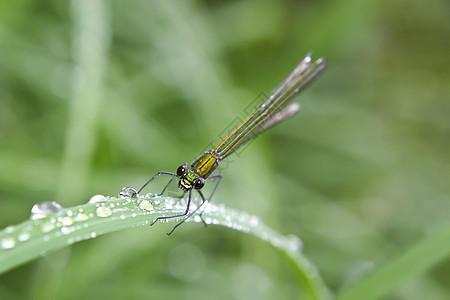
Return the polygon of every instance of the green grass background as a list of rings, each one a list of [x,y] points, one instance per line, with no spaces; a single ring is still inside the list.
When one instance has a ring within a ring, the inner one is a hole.
[[[160,170],[173,171],[185,161],[190,162],[210,144],[217,144],[222,131],[237,118],[245,117],[245,107],[262,93],[268,94],[310,50],[329,59],[329,69],[298,101],[303,105],[299,115],[269,131],[221,167],[224,178],[213,200],[258,215],[267,224],[284,234],[294,233],[303,239],[305,253],[317,266],[327,286],[337,294],[413,244],[448,224],[450,209],[450,4],[446,1],[211,1],[1,1],[0,9],[0,228],[28,219],[33,203],[56,200],[66,208],[86,202],[93,194],[116,195],[125,184],[138,187]],[[302,297],[292,267],[270,247],[254,238],[219,227],[185,224],[169,238],[164,235],[172,226],[160,224],[156,227],[127,230],[79,243],[16,269],[0,277],[1,299],[70,299],[106,297],[110,299],[294,299]],[[427,272],[399,286],[388,299],[448,299],[450,261],[442,261]]]

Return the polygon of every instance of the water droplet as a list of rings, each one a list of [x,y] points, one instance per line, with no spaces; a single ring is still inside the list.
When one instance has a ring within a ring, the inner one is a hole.
[[[61,233],[65,235],[66,235],[76,230],[75,229],[74,227],[62,227],[61,229]]]
[[[279,248],[282,243],[282,241],[277,237],[273,237],[271,240],[272,245],[276,247],[277,248]]]
[[[95,238],[97,236],[96,232],[91,232],[90,236],[91,238]]]
[[[137,197],[137,192],[134,188],[130,187],[123,187],[119,193],[119,197],[124,199],[127,198],[133,198]]]
[[[144,210],[153,210],[153,206],[151,201],[147,200],[143,200],[139,205],[140,208]]]
[[[31,211],[32,213],[30,217],[32,220],[36,220],[44,218],[51,214],[55,214],[63,210],[63,207],[58,203],[54,201],[46,201],[48,202],[44,202],[36,204],[32,207]]]
[[[15,229],[15,227],[13,226],[9,226],[5,228],[5,232],[8,233],[12,233]]]
[[[289,235],[288,237],[288,241],[286,243],[286,247],[288,251],[293,252],[297,252],[301,251],[303,245],[302,240],[300,240],[297,236],[293,235]]]
[[[60,223],[61,222],[63,226],[69,226],[73,224],[74,222],[74,220],[70,217],[64,217],[60,219]]]
[[[95,195],[91,197],[88,203],[92,204],[95,203],[107,201],[106,197],[102,195]]]
[[[144,198],[150,198],[154,197],[153,193],[149,193],[145,194]]]
[[[263,240],[267,241],[268,238],[268,234],[265,232],[263,232],[260,234],[260,238]]]
[[[99,217],[108,217],[112,215],[112,210],[108,207],[103,207],[101,206],[96,209],[96,215]]]
[[[1,247],[4,249],[10,249],[14,247],[15,247],[16,243],[15,239],[11,237],[6,237],[2,239],[1,243]]]
[[[22,241],[27,241],[30,237],[31,236],[29,232],[24,232],[20,234],[19,233],[18,240],[24,242]]]
[[[247,221],[248,219],[249,221],[249,215],[247,213],[243,212],[242,213],[238,215],[238,222],[243,223]]]
[[[206,204],[204,209],[204,213],[208,214],[212,212],[212,209],[210,205]]]
[[[170,209],[173,209],[173,204],[170,200],[167,200],[165,201],[166,209],[172,210]]]
[[[181,209],[186,208],[186,204],[185,206],[182,202],[177,202],[175,205],[175,209]]]
[[[84,221],[90,218],[89,217],[87,214],[81,212],[76,215],[78,216],[75,216],[74,220],[78,222],[80,221]]]
[[[48,222],[47,222],[43,224],[42,223],[41,228],[42,232],[48,232],[52,231],[56,227],[54,223]]]
[[[254,227],[259,225],[259,218],[255,216],[251,216],[249,222],[250,226]]]
[[[201,222],[201,217],[199,215],[195,215],[194,218],[194,222],[198,223]]]

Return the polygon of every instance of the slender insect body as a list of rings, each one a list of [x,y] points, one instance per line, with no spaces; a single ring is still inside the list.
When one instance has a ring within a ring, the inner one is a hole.
[[[252,140],[269,128],[296,114],[300,108],[299,104],[290,104],[297,94],[305,89],[323,73],[326,68],[326,59],[320,58],[313,63],[309,53],[259,107],[258,107],[237,127],[213,149],[205,152],[190,165],[186,163],[179,167],[176,174],[168,172],[160,172],[153,177],[141,188],[139,192],[156,177],[162,175],[169,175],[173,177],[163,190],[162,194],[173,179],[179,177],[178,187],[182,190],[189,193],[186,210],[183,214],[157,218],[153,223],[159,220],[185,216],[184,220],[176,225],[169,234],[196,212],[205,202],[211,198],[219,183],[222,175],[213,175],[213,172],[220,166],[221,161]],[[218,178],[217,182],[209,198],[205,198],[201,190],[207,178]],[[193,212],[189,212],[191,201],[192,189],[196,189],[201,197],[202,201]]]

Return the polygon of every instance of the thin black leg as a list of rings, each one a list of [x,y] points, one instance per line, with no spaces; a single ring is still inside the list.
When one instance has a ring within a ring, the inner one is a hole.
[[[155,224],[157,221],[162,220],[173,218],[181,217],[186,215],[188,214],[191,202],[191,200],[192,190],[190,190],[186,209],[184,213],[176,215],[170,216],[159,217],[154,220],[151,225],[151,226]],[[174,231],[172,229],[172,231],[170,233]]]
[[[201,208],[206,201],[206,200],[203,194],[199,189],[198,192],[200,195],[202,199],[202,201],[200,205],[191,213],[189,215],[176,225],[173,228],[167,235],[169,235],[173,233],[177,227],[184,223],[193,215]],[[191,195],[191,193],[192,189],[190,192],[190,197]],[[186,211],[186,215],[187,213],[189,211]],[[202,220],[204,223],[203,219]]]
[[[180,225],[184,223],[201,208],[207,201],[203,194],[199,189],[198,192],[203,200],[198,207],[191,213],[189,213],[190,206],[192,199],[192,190],[189,190],[189,194],[186,209],[184,213],[176,215],[171,216],[159,217],[154,220],[151,225],[154,225],[157,221],[186,216],[183,220],[173,227],[173,229],[166,235],[171,235]],[[150,182],[156,177],[160,175],[165,174],[175,176],[171,180],[166,186],[163,190],[163,193],[167,187],[170,183],[177,175],[172,173],[166,172],[160,172],[151,179],[141,188],[139,192]],[[218,178],[218,180],[208,200],[211,199],[219,184],[222,178],[221,174],[213,175],[207,179]],[[204,221],[202,217],[203,211],[200,213],[200,217],[205,226],[208,224]],[[186,192],[184,192],[181,197],[182,198]]]
[[[174,179],[175,177],[176,179],[176,176],[172,176],[172,178],[170,180],[165,186],[159,195],[163,195],[165,191],[170,184]]]
[[[186,192],[187,191],[183,191],[183,193],[182,194],[178,196],[173,196],[180,199],[181,199],[185,196]]]
[[[138,192],[138,194],[153,180],[157,177],[161,175],[169,175],[173,177],[169,183],[173,180],[174,177],[177,177],[177,174],[169,172],[160,172],[155,175],[142,186]],[[167,187],[168,183],[166,186]],[[163,192],[165,189],[164,187],[164,189]]]
[[[211,176],[207,179],[218,178],[217,182],[211,194],[208,199],[208,201],[211,201],[213,195],[217,188],[220,183],[221,180],[223,176],[222,174],[219,174]]]
[[[221,180],[223,176],[222,174],[219,174],[209,177],[209,179],[215,178],[218,178],[217,182],[211,194],[208,199],[209,203],[211,200],[213,195],[217,188],[220,183]],[[204,212],[204,210],[202,210],[200,214],[199,214],[202,221],[206,228],[207,225],[205,221],[203,220],[202,216]]]

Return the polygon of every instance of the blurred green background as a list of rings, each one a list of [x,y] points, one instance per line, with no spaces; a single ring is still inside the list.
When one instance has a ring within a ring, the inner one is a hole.
[[[245,117],[244,108],[262,93],[268,94],[311,49],[316,57],[326,56],[330,66],[322,77],[297,100],[303,105],[300,114],[260,137],[239,156],[234,156],[219,170],[225,176],[213,200],[260,216],[263,221],[283,234],[296,234],[304,241],[304,253],[317,265],[325,282],[333,292],[340,291],[415,242],[448,223],[450,210],[450,1],[410,1],[260,1],[61,1],[1,0],[0,9],[0,228],[26,220],[34,203],[55,200],[65,207],[86,203],[93,194],[116,195],[124,185],[139,187],[158,171],[175,171],[180,164],[191,161],[210,144],[217,144],[220,134],[236,117]],[[139,228],[102,236],[67,248],[18,268],[0,277],[1,299],[91,299],[99,297],[113,299],[294,299],[302,297],[291,266],[270,247],[253,237],[222,228],[192,224],[184,225],[169,238],[164,235],[172,225],[160,224],[151,228]],[[389,299],[448,299],[450,283],[450,260],[402,286]]]

